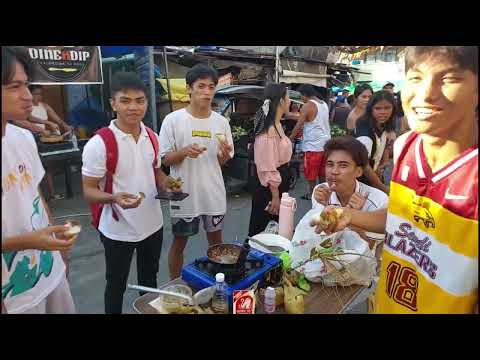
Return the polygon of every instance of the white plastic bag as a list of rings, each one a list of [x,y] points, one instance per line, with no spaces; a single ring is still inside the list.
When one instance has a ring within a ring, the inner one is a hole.
[[[376,260],[367,243],[355,232],[348,229],[335,234],[332,238],[333,246],[340,247],[347,253],[355,253],[351,254],[340,255],[335,258],[341,261],[332,260],[327,263],[320,259],[313,260],[298,268],[297,271],[304,273],[306,278],[310,281],[315,282],[321,282],[328,286],[338,285],[345,286],[356,284],[367,286],[371,283],[376,271]],[[311,250],[325,241],[326,237],[315,233],[314,228],[309,225],[311,217],[323,211],[323,207],[310,210],[301,220],[297,226],[292,241],[292,249],[290,253],[292,260],[292,267],[297,267],[303,262],[310,258]]]

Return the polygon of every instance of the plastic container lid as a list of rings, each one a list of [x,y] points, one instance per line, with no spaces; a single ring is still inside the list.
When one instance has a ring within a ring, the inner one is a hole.
[[[215,279],[216,277],[216,282],[224,282],[225,280],[225,275],[222,273],[217,273]]]
[[[270,287],[267,287],[266,291],[265,296],[273,294],[275,294],[275,290],[274,288],[269,286]]]
[[[283,194],[282,192],[282,198],[289,198],[290,197],[288,192],[284,192]]]

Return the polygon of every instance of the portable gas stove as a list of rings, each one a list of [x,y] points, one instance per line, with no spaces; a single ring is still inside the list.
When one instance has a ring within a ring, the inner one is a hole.
[[[264,287],[274,285],[282,279],[283,272],[282,267],[282,261],[277,257],[251,248],[243,265],[232,267],[226,267],[222,265],[211,262],[207,257],[203,257],[184,267],[182,271],[182,280],[186,282],[189,286],[198,291],[198,290],[215,285],[215,275],[220,272],[224,273],[226,285],[228,301],[230,306],[232,305],[233,293],[234,290],[246,290],[257,281],[259,281],[259,287]]]

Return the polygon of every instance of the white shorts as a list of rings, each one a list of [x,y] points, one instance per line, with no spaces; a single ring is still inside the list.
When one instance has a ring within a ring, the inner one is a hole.
[[[20,314],[75,314],[75,307],[68,282],[65,276],[59,284],[55,290],[51,293],[36,306],[27,310]]]

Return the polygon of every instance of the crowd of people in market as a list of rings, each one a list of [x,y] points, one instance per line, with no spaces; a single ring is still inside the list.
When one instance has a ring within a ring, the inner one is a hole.
[[[378,260],[379,279],[375,294],[375,313],[478,313],[478,46],[407,46],[405,57],[405,85],[395,94],[393,83],[386,83],[382,90],[376,92],[367,84],[357,85],[352,95],[345,89],[324,97],[312,85],[304,84],[298,88],[304,103],[299,112],[291,116],[297,123],[288,137],[280,124],[286,114],[292,115],[287,84],[273,83],[265,86],[263,103],[256,113],[249,151],[255,165],[248,236],[260,234],[271,220],[278,222],[281,196],[288,189],[292,144],[301,134],[304,157],[304,175],[309,185],[303,198],[327,214],[333,214],[337,221],[318,224],[315,231],[330,233],[349,228],[366,241]],[[187,240],[198,233],[202,222],[209,246],[221,243],[228,201],[221,167],[236,154],[228,119],[211,109],[219,77],[215,68],[199,63],[187,72],[186,82],[191,101],[187,107],[167,114],[158,134],[142,123],[148,108],[148,91],[140,76],[131,72],[115,72],[111,85],[111,106],[117,117],[88,141],[82,153],[82,175],[83,197],[91,204],[93,224],[105,249],[106,281],[104,300],[106,314],[121,313],[133,254],[136,253],[138,284],[156,288],[163,240],[164,217],[161,204],[155,197],[159,192],[189,193],[185,199],[168,203],[173,240],[168,253],[168,267],[171,280],[180,277]],[[68,253],[75,245],[78,235],[70,231],[70,225],[55,225],[52,213],[38,185],[52,171],[42,165],[32,132],[62,134],[73,130],[42,99],[42,88],[29,85],[33,75],[30,59],[19,47],[2,47],[2,313],[76,313],[68,281]],[[345,131],[345,135],[331,137],[333,125]],[[49,197],[58,198],[50,178]],[[162,169],[162,165],[170,167],[169,176]]]

